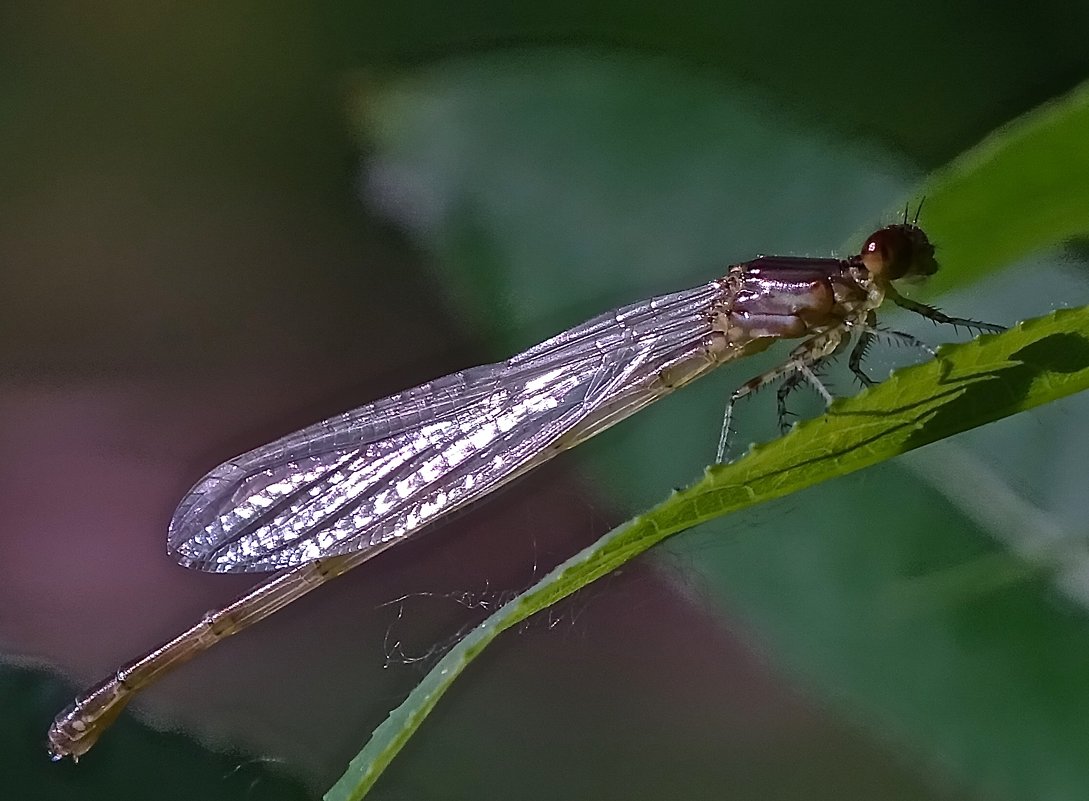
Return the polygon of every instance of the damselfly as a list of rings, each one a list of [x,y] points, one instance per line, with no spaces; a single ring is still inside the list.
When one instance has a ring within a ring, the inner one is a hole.
[[[195,626],[123,668],[81,696],[55,719],[47,737],[53,759],[84,755],[136,692],[203,650],[552,458],[725,362],[762,351],[780,339],[803,339],[782,365],[745,383],[729,397],[717,458],[723,460],[734,403],[777,379],[781,421],[789,393],[806,382],[832,402],[816,371],[826,359],[854,343],[848,366],[865,386],[873,383],[860,364],[873,338],[885,337],[926,348],[916,337],[880,326],[875,313],[885,299],[934,321],[981,331],[1003,330],[998,326],[950,316],[899,295],[892,282],[932,275],[939,268],[927,236],[906,219],[872,233],[858,255],[845,259],[764,256],[730,267],[725,275],[700,286],[622,307],[562,333],[506,361],[455,373],[327,420],[225,462],[199,481],[180,504],[169,526],[168,549],[183,565],[218,572],[281,571],[223,609],[206,614]]]

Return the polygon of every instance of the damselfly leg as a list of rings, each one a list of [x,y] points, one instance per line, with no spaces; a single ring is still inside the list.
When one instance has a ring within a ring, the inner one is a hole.
[[[857,332],[857,338],[848,360],[848,367],[864,387],[874,386],[877,382],[866,373],[862,363],[875,339],[882,339],[921,350],[933,357],[937,353],[927,343],[912,334],[884,327],[878,323],[876,309],[868,308],[863,313],[849,316],[839,324],[811,338],[795,349],[786,362],[751,379],[740,386],[727,401],[716,458],[721,464],[728,455],[734,406],[738,401],[777,381],[782,381],[776,395],[779,427],[782,433],[788,431],[792,415],[785,404],[788,396],[803,383],[807,383],[821,395],[827,406],[835,400],[816,373],[817,367],[847,343],[853,334]],[[956,331],[962,328],[981,333],[999,333],[1007,329],[1003,326],[971,319],[950,316],[933,307],[909,299],[899,294],[893,286],[882,286],[883,295],[900,307],[924,317],[937,324],[950,325]]]
[[[1006,330],[1005,326],[975,320],[967,318],[952,317],[945,314],[938,309],[905,297],[899,294],[894,287],[890,286],[886,290],[885,295],[896,305],[931,320],[936,324],[951,325],[957,332],[961,326],[970,332],[985,333],[1000,333]]]
[[[837,326],[811,338],[793,350],[787,361],[747,381],[731,394],[726,405],[716,458],[717,462],[723,463],[728,451],[734,405],[742,399],[773,383],[782,380],[782,384],[777,393],[780,429],[785,429],[787,425],[786,400],[788,395],[803,383],[807,383],[830,405],[834,400],[832,395],[814,372],[816,366],[837,350],[849,334],[845,326]]]

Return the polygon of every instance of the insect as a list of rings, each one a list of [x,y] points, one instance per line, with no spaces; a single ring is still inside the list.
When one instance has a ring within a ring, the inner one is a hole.
[[[168,550],[185,566],[216,572],[279,571],[265,582],[85,692],[55,719],[47,737],[53,760],[86,754],[135,693],[193,656],[430,525],[724,363],[758,352],[783,339],[801,340],[783,364],[743,384],[728,399],[717,458],[724,459],[734,404],[759,388],[780,380],[777,399],[782,423],[789,393],[808,383],[830,403],[833,399],[814,372],[828,357],[851,346],[848,366],[864,385],[874,384],[860,363],[875,336],[927,347],[913,336],[879,326],[876,312],[885,300],[940,323],[981,331],[1002,331],[1000,326],[950,316],[899,295],[893,282],[933,275],[939,268],[928,236],[905,215],[904,222],[883,227],[868,237],[859,254],[845,259],[765,256],[731,266],[723,276],[697,287],[621,307],[562,333],[506,361],[454,373],[324,421],[224,462],[201,479],[180,503],[169,526]]]

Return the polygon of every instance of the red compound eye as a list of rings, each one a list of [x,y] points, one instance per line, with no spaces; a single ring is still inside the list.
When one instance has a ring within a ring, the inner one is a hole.
[[[858,258],[870,273],[887,281],[933,275],[939,267],[934,257],[934,247],[921,229],[914,225],[897,224],[886,227],[872,234],[866,241]]]

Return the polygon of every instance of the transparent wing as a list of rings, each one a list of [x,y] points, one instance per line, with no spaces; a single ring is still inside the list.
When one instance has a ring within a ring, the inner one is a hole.
[[[671,370],[685,382],[713,366],[704,353],[704,342],[711,330],[709,311],[721,292],[710,284],[618,309],[556,336],[503,363],[458,372],[332,418],[225,462],[199,481],[178,506],[169,529],[168,548],[183,565],[219,572],[261,571],[292,567],[320,557],[382,548],[483,495],[669,392],[679,381],[662,381],[663,371]]]

